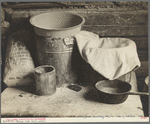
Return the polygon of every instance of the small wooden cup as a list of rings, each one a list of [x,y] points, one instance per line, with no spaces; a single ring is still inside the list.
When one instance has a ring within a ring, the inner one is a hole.
[[[44,65],[40,66],[34,69],[35,80],[36,94],[39,95],[51,95],[56,92],[56,75],[55,68],[53,66],[47,65]]]

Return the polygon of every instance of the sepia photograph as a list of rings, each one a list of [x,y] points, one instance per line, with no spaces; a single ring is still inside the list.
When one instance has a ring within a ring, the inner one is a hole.
[[[148,56],[148,1],[83,1],[79,2],[67,1],[45,2],[1,2],[1,123],[19,123],[72,122],[149,122],[149,75],[148,71],[149,67]]]

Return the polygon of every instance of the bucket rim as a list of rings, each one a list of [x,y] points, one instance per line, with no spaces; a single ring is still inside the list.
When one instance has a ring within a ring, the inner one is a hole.
[[[30,24],[35,27],[38,28],[46,30],[56,30],[54,31],[61,30],[68,30],[76,28],[84,24],[85,22],[85,18],[82,16],[78,14],[71,12],[67,12],[63,11],[65,12],[59,11],[52,11],[54,12],[49,12],[43,13],[36,15],[32,16],[29,20]],[[35,25],[33,22],[33,20],[35,17],[47,14],[54,14],[55,13],[66,13],[78,16],[82,19],[82,22],[79,24],[78,25],[66,28],[45,28],[44,26],[44,28],[40,26]]]

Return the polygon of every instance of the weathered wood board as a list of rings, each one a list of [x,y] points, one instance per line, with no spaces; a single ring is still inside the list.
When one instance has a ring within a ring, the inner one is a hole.
[[[112,25],[125,26],[142,25],[148,25],[148,11],[144,10],[130,11],[119,12],[119,11],[112,12],[93,10],[82,9],[72,10],[71,9],[65,10],[59,9],[55,10],[45,9],[47,10],[39,9],[35,10],[29,9],[31,10],[24,10],[14,11],[12,17],[12,21],[16,19],[20,19],[22,18],[24,19],[36,15],[43,13],[57,11],[64,11],[76,13],[81,15],[84,16],[85,20],[85,25]]]
[[[136,36],[134,37],[138,36],[139,38],[139,36],[144,37],[148,36],[148,27],[144,25],[145,26],[132,26],[134,27],[130,26],[132,27],[126,26],[118,26],[108,25],[110,26],[104,25],[96,25],[98,26],[92,25],[84,25],[82,29],[85,30],[93,32],[99,34],[99,36],[104,36],[108,37],[106,36],[110,37],[108,36],[115,37],[131,37]]]

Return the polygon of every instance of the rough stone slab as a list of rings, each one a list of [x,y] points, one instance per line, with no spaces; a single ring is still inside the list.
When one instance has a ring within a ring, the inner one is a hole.
[[[82,116],[91,117],[107,116],[116,117],[144,117],[143,113],[141,101],[139,95],[130,95],[126,101],[124,103],[120,104],[113,104],[115,105],[109,104],[101,103],[97,101],[97,95],[96,93],[93,97],[91,88],[89,87],[82,87],[82,90],[78,92],[69,89],[65,86],[60,88],[59,89],[58,87],[54,95],[48,96],[38,96],[31,92],[35,90],[30,87],[18,88],[8,88],[4,90],[4,91],[1,95],[1,116],[4,117],[20,117],[18,116],[27,117],[33,117],[31,116],[40,117],[84,117]],[[132,73],[131,79],[131,83],[133,87],[132,91],[137,91],[137,86],[135,73]]]

